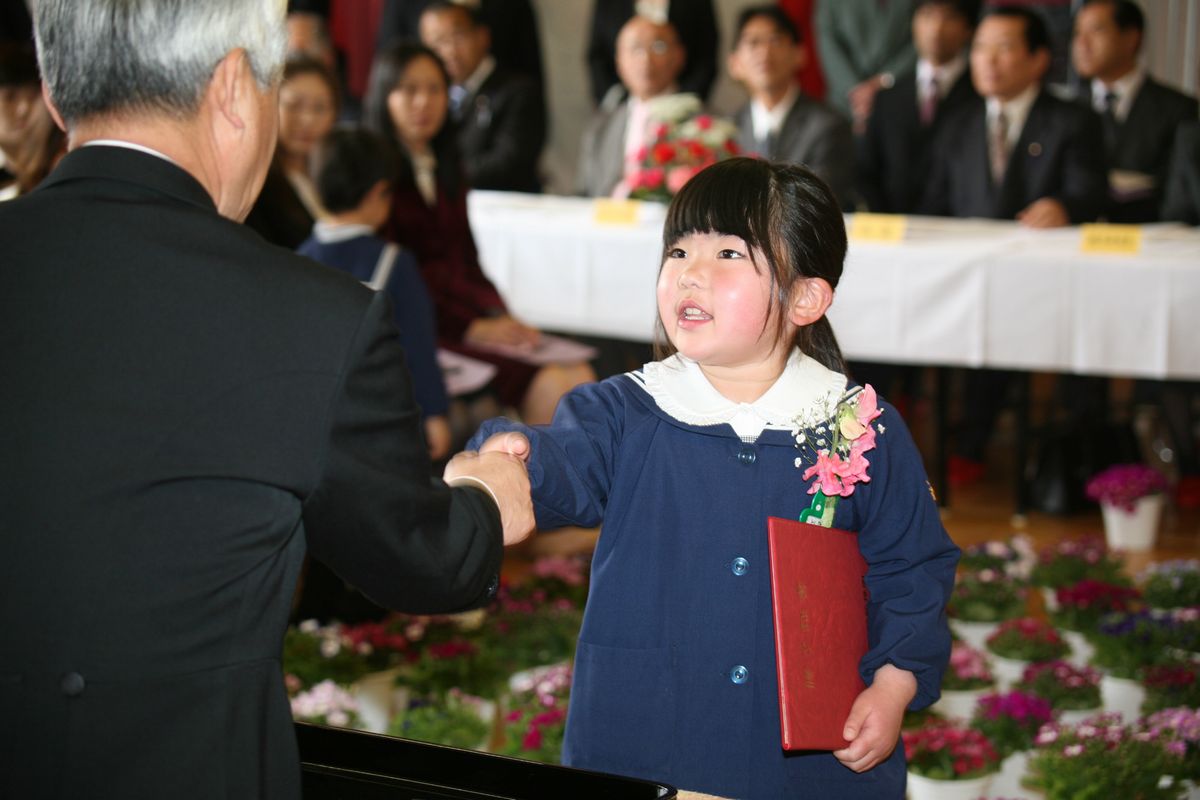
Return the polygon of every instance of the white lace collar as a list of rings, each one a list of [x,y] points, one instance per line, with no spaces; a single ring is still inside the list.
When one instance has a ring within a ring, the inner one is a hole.
[[[773,386],[754,403],[737,403],[723,396],[712,386],[695,361],[677,354],[660,362],[646,363],[640,376],[636,372],[630,375],[642,384],[661,410],[683,423],[700,426],[730,424],[739,437],[752,442],[766,428],[792,430],[795,418],[822,419],[830,417],[846,389],[846,377],[830,370],[797,349],[792,352],[783,372]]]

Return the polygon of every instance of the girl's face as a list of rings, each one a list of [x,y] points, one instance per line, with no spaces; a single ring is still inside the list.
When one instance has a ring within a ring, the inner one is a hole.
[[[307,157],[333,127],[336,121],[335,99],[329,87],[321,77],[312,73],[303,73],[290,78],[280,87],[279,145],[287,155]]]
[[[669,251],[661,269],[657,286],[658,309],[669,339],[680,353],[706,367],[724,370],[727,377],[741,375],[760,377],[763,372],[777,375],[786,359],[795,326],[789,321],[784,340],[777,339],[778,306],[771,306],[771,276],[765,268],[756,268],[746,243],[739,237],[710,232],[689,234],[679,239]],[[765,262],[762,254],[756,251],[755,256],[760,264]]]
[[[440,130],[446,118],[448,106],[448,88],[440,68],[432,59],[422,56],[412,60],[387,98],[387,108],[398,137],[409,151],[423,150]]]

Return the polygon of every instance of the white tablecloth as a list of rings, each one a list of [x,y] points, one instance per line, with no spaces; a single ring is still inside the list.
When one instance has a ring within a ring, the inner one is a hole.
[[[843,276],[829,315],[845,355],[854,359],[955,366],[985,366],[1151,378],[1200,378],[1200,230],[1168,225],[1144,227],[1142,252],[1135,256],[1089,255],[1080,252],[1078,228],[1035,232],[1007,222],[910,217],[905,242],[898,244],[852,242]],[[468,208],[483,267],[518,317],[546,329],[640,341],[652,339],[655,316],[655,284],[661,253],[662,205],[642,204],[636,225],[603,225],[595,222],[593,202],[585,199],[472,191]]]

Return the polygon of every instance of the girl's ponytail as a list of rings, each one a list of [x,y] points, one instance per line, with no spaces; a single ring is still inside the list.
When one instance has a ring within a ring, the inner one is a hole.
[[[816,321],[800,328],[796,335],[795,344],[804,353],[830,370],[847,375],[847,368],[831,324],[825,315]]]

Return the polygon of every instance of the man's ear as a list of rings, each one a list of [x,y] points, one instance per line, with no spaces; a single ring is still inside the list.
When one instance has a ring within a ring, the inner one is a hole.
[[[46,82],[41,82],[41,94],[44,102],[53,120],[58,127],[65,132],[69,132],[64,120],[51,97]]]
[[[789,321],[799,327],[813,323],[824,316],[833,299],[833,289],[824,278],[800,278],[793,287],[787,309]]]
[[[809,62],[810,54],[810,47],[805,43],[802,42],[797,44],[797,50],[794,62],[794,67],[793,71],[798,71],[804,69]]]
[[[226,54],[218,64],[206,90],[214,115],[239,131],[244,131],[248,124],[244,102],[249,99],[244,81],[246,77],[253,79],[246,53],[243,49],[237,48]]]

